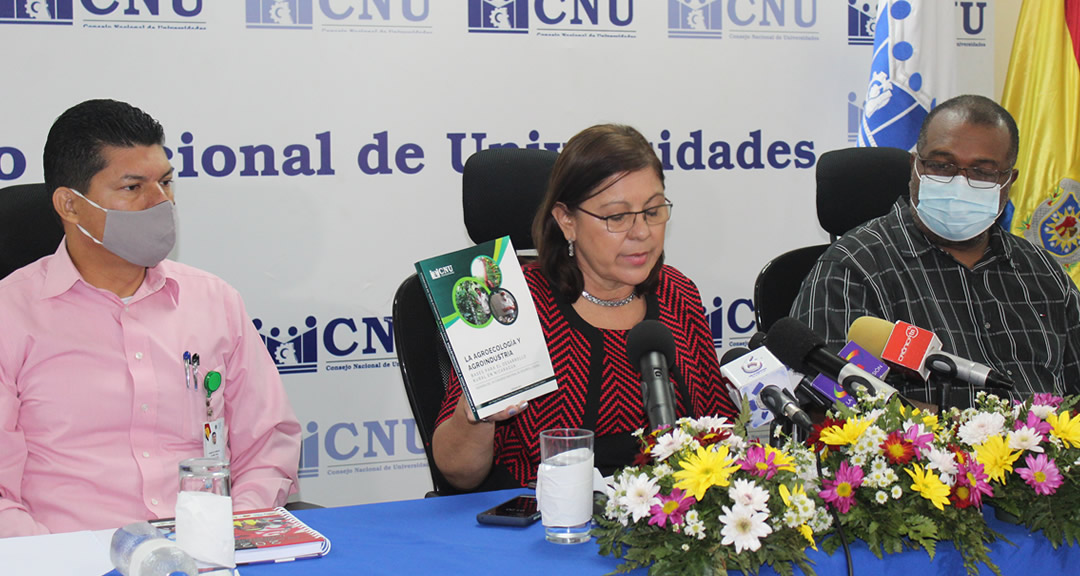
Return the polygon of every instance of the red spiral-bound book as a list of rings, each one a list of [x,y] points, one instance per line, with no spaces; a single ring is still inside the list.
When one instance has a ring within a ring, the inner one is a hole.
[[[245,564],[265,562],[283,562],[303,558],[324,556],[329,552],[331,545],[328,539],[305,524],[284,508],[279,507],[269,509],[248,511],[234,514],[235,552],[236,564]],[[164,519],[149,522],[157,527],[171,539],[175,536],[175,519]]]

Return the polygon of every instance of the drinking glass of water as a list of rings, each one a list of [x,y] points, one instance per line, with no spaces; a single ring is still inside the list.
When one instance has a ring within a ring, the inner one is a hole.
[[[565,544],[589,542],[593,502],[594,433],[590,430],[561,428],[543,431],[540,435],[541,462],[538,471],[537,496],[547,541]]]

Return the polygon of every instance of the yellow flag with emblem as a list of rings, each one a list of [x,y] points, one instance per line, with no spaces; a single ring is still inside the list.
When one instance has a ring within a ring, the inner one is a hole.
[[[1002,103],[1017,121],[1020,134],[1019,154],[1016,166],[1020,173],[1012,187],[1010,197],[1014,207],[1011,231],[1048,250],[1068,270],[1074,281],[1080,283],[1080,141],[1080,0],[1025,0],[1021,7]]]

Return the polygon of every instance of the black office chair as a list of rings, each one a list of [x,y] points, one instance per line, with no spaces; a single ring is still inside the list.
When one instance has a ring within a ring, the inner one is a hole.
[[[45,183],[34,183],[10,186],[0,190],[0,280],[14,271],[43,257],[54,253],[64,235],[63,228],[53,208],[51,195],[46,192]]]
[[[532,219],[543,197],[557,153],[545,150],[517,149],[491,149],[478,152],[467,160],[463,172],[463,204],[464,220],[470,237],[476,244],[509,235],[517,251],[534,249],[531,234]],[[402,378],[419,433],[424,446],[434,489],[428,496],[462,493],[448,483],[435,464],[431,444],[437,417],[445,395],[445,385],[453,366],[438,330],[438,325],[418,277],[413,273],[400,285],[395,296],[392,310],[395,344]],[[504,489],[518,486],[515,480],[503,471],[497,469],[478,487],[470,492]]]
[[[848,148],[826,152],[819,157],[816,169],[816,199],[819,224],[829,233],[833,242],[845,233],[872,219],[886,214],[899,196],[908,194],[908,184],[910,172],[910,154],[905,150],[893,148]],[[755,313],[758,331],[767,332],[775,321],[789,314],[803,280],[830,244],[821,244],[796,249],[777,256],[764,266],[757,277],[754,288]]]

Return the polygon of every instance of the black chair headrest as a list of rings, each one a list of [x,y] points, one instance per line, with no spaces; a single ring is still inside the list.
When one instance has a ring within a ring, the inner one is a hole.
[[[497,148],[479,151],[468,158],[463,168],[463,207],[464,221],[470,238],[476,244],[509,235],[516,250],[534,249],[531,232],[533,220],[546,192],[551,171],[558,153],[547,150],[508,148]]]
[[[887,213],[900,195],[907,196],[910,176],[910,154],[906,150],[883,147],[868,147],[843,149],[826,152],[819,157],[816,170],[818,219],[821,226],[834,237],[838,237],[865,222]]]

